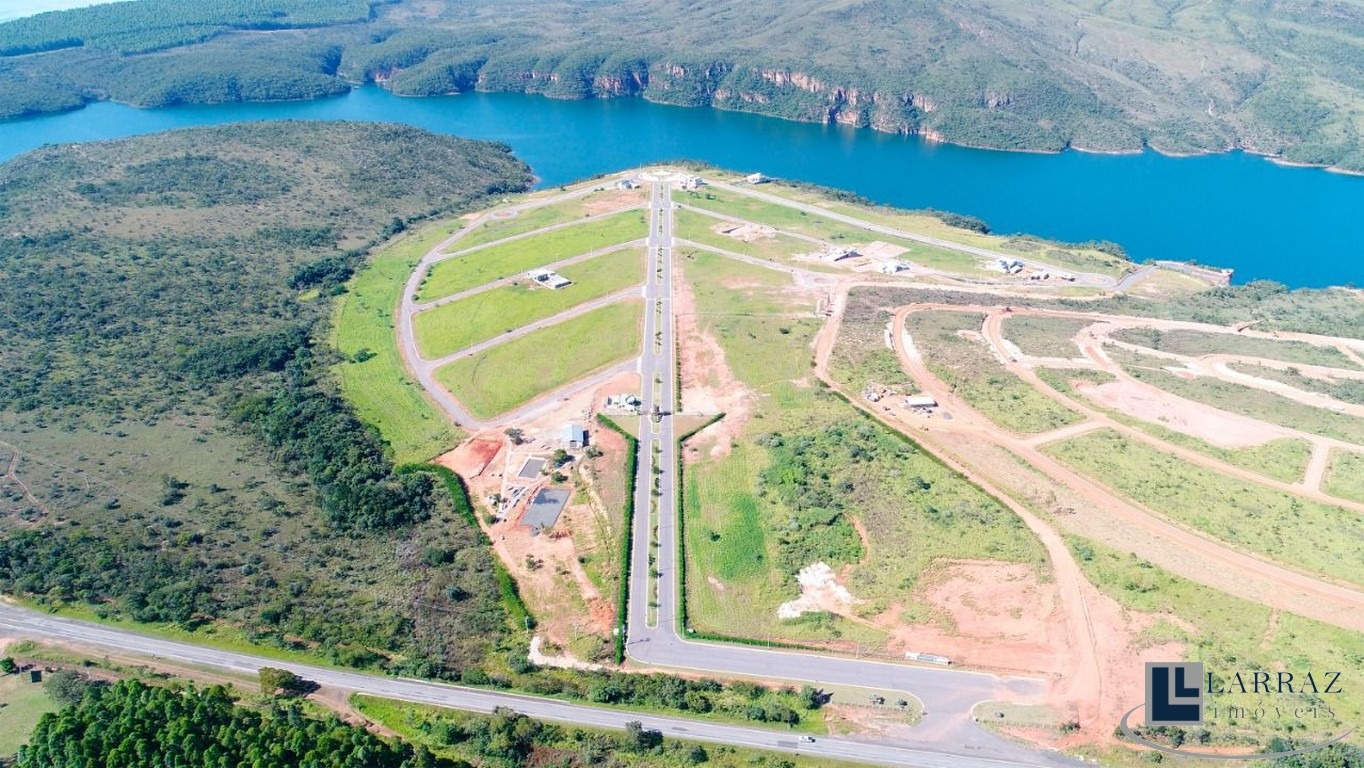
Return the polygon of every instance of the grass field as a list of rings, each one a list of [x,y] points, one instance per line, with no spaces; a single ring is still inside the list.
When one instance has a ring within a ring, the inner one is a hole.
[[[46,694],[42,685],[30,683],[28,673],[0,675],[0,757],[13,756],[24,743],[43,714],[56,711],[59,707],[53,699]]]
[[[1267,380],[1279,382],[1303,391],[1326,395],[1347,403],[1364,404],[1364,380],[1352,379],[1335,379],[1325,380],[1304,375],[1295,368],[1280,369],[1267,366],[1246,363],[1232,362],[1227,366],[1235,371]]]
[[[1134,266],[1124,259],[1084,246],[1055,243],[1036,239],[984,234],[949,225],[931,214],[874,205],[861,205],[828,199],[813,190],[776,183],[765,186],[762,191],[797,201],[822,206],[830,211],[903,231],[930,236],[958,243],[1002,252],[1051,263],[1069,269],[1119,276],[1130,270]],[[951,254],[963,265],[962,259],[969,259],[973,268],[961,271],[978,271],[975,257],[941,249],[933,249]],[[936,265],[947,270],[951,266]]]
[[[755,393],[754,411],[725,456],[688,450],[684,499],[688,619],[698,630],[759,639],[877,643],[886,637],[881,629],[850,619],[815,613],[784,622],[776,617],[777,606],[797,596],[794,571],[829,554],[827,540],[845,536],[843,518],[855,518],[866,528],[869,547],[850,560],[826,560],[835,569],[851,564],[849,589],[868,602],[858,607],[859,618],[882,612],[895,604],[919,619],[929,614],[912,593],[921,576],[940,558],[977,557],[1044,564],[1042,549],[1011,514],[924,454],[820,386],[811,386],[809,347],[821,324],[816,318],[790,318],[805,306],[789,293],[784,275],[717,259],[683,260],[686,277],[695,288],[701,327],[719,341],[732,374]],[[798,530],[809,530],[801,503],[784,492],[788,482],[808,483],[807,493],[839,499],[818,526],[820,542],[803,540]],[[792,447],[813,446],[801,463],[792,460]],[[835,522],[826,526],[828,514],[840,510]],[[912,548],[891,543],[913,541]]]
[[[642,238],[647,234],[647,216],[640,211],[626,211],[605,218],[503,244],[444,260],[433,265],[423,281],[417,296],[418,302],[430,301],[577,255]]]
[[[1331,463],[1323,483],[1323,490],[1331,495],[1364,503],[1364,453],[1335,450],[1332,454]]]
[[[982,314],[945,311],[914,312],[906,318],[905,327],[930,370],[983,415],[1004,428],[1024,434],[1043,432],[1080,421],[1083,417],[1052,400],[1004,369],[981,339],[963,337],[958,331],[978,333],[984,318]]]
[[[1290,494],[1245,483],[1193,465],[1106,429],[1047,446],[1044,450],[1083,473],[1134,500],[1223,541],[1303,569],[1362,584],[1364,577],[1357,565],[1364,553],[1364,521],[1354,512],[1298,498]]]
[[[1043,357],[1072,358],[1081,357],[1079,349],[1071,340],[1079,331],[1094,323],[1090,320],[1059,317],[1018,315],[1006,318],[1003,325],[1003,336],[1017,346],[1025,355]]]
[[[820,251],[820,245],[779,233],[750,242],[714,231],[713,227],[722,223],[719,219],[685,209],[675,210],[674,233],[676,237],[742,254],[772,261],[788,262],[796,255]]]
[[[1287,613],[1274,613],[1268,608],[1183,579],[1133,555],[1071,536],[1068,542],[1088,580],[1127,609],[1157,616],[1158,622],[1141,637],[1142,645],[1173,641],[1185,644],[1185,659],[1204,662],[1220,674],[1232,669],[1283,670],[1297,674],[1324,669],[1342,672],[1341,679],[1359,679],[1364,673],[1364,636]],[[1219,705],[1280,707],[1287,710],[1327,703],[1335,712],[1335,718],[1305,718],[1299,726],[1290,717],[1244,718],[1237,722],[1228,721],[1224,706],[1216,718],[1209,709],[1207,725],[1217,743],[1227,743],[1237,735],[1264,746],[1274,736],[1292,736],[1305,742],[1322,733],[1339,733],[1341,724],[1354,725],[1364,714],[1364,687],[1342,687],[1342,693],[1313,699],[1309,694],[1282,694],[1278,696],[1232,693],[1216,696]],[[1149,764],[1149,760],[1136,760],[1137,754],[1120,748],[1111,755],[1119,764]]]
[[[582,378],[611,364],[639,353],[641,332],[640,325],[641,301],[627,301],[601,308],[497,346],[471,357],[462,359],[438,369],[435,377],[472,412],[481,417],[491,417],[525,403],[536,397]]]
[[[1299,341],[1268,339],[1230,334],[1183,330],[1162,331],[1149,328],[1128,328],[1110,334],[1113,339],[1169,353],[1191,356],[1214,354],[1241,355],[1289,362],[1358,370],[1358,366],[1336,348],[1329,346],[1318,346]]]
[[[594,192],[581,197],[527,209],[510,218],[489,218],[477,225],[458,242],[456,248],[463,249],[543,228],[576,220],[593,214],[588,212],[591,204],[607,195],[620,195],[619,191]],[[642,204],[647,200],[643,194],[638,194],[636,204]]]
[[[1306,432],[1364,445],[1364,419],[1297,402],[1281,395],[1252,387],[1208,378],[1184,379],[1164,369],[1165,361],[1112,349],[1110,355],[1114,361],[1123,364],[1125,370],[1136,378],[1174,394],[1224,410]]]
[[[343,395],[354,406],[361,419],[379,429],[392,448],[397,463],[423,461],[450,449],[459,441],[459,433],[403,368],[397,344],[394,313],[408,274],[428,250],[459,228],[456,222],[443,222],[414,233],[405,234],[376,250],[365,267],[349,282],[347,292],[337,298],[332,325],[332,342],[345,360],[334,367]]]
[[[842,244],[867,243],[878,241],[900,246],[908,250],[899,258],[926,266],[961,273],[986,274],[975,256],[914,241],[868,231],[860,226],[840,222],[783,205],[711,188],[706,188],[697,192],[674,195],[677,202],[775,228],[779,230]]]
[[[563,268],[560,273],[574,284],[557,290],[536,286],[528,279],[473,295],[418,314],[414,319],[414,329],[421,355],[429,359],[438,358],[559,313],[579,305],[643,282],[645,267],[643,250],[636,248],[626,248]]]

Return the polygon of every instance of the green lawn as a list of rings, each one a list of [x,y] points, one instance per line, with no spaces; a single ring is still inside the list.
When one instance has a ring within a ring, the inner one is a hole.
[[[929,369],[983,415],[1002,427],[1018,433],[1040,433],[1080,421],[1083,416],[1059,404],[1004,369],[983,340],[963,337],[958,331],[978,333],[984,319],[982,314],[950,311],[921,311],[906,316],[905,327]]]
[[[1315,345],[1300,341],[1257,338],[1236,334],[1181,330],[1162,331],[1149,328],[1130,328],[1111,333],[1111,338],[1165,352],[1189,356],[1220,354],[1251,356],[1288,362],[1358,370],[1357,366],[1336,347]]]
[[[1016,315],[1007,318],[1003,325],[1003,335],[1026,355],[1043,357],[1074,358],[1082,356],[1079,349],[1071,339],[1082,329],[1094,323],[1090,320],[1060,317]]]
[[[420,313],[414,319],[414,329],[421,354],[428,359],[438,358],[559,313],[572,307],[616,292],[644,281],[645,261],[642,249],[627,248],[561,269],[559,273],[574,283],[557,291],[534,285],[529,279],[488,291]]]
[[[1364,453],[1336,450],[1332,452],[1331,463],[1323,484],[1323,490],[1331,495],[1364,503]]]
[[[605,218],[537,235],[444,260],[433,265],[418,292],[418,301],[426,302],[580,254],[643,238],[647,235],[647,215],[639,211],[626,211]]]
[[[604,307],[494,347],[474,356],[456,361],[437,370],[436,378],[476,416],[491,417],[523,404],[538,396],[638,354],[641,340],[641,301],[633,300]]]
[[[745,255],[772,261],[789,262],[794,256],[821,251],[820,245],[779,233],[750,242],[714,231],[713,227],[722,224],[722,220],[686,209],[675,210],[674,235],[679,238]]]
[[[1364,574],[1357,565],[1364,557],[1364,520],[1356,513],[1299,498],[1291,494],[1253,485],[1196,466],[1108,430],[1100,430],[1045,447],[1045,451],[1125,496],[1221,540],[1294,566],[1364,585]]]
[[[28,673],[0,675],[0,757],[13,756],[24,743],[43,714],[56,711],[60,707],[45,693],[43,685],[30,683]]]
[[[453,447],[459,440],[458,431],[403,368],[397,344],[394,314],[406,279],[420,259],[429,249],[458,229],[458,223],[446,221],[414,233],[405,234],[376,250],[365,267],[349,282],[347,292],[337,298],[332,326],[332,342],[345,360],[334,368],[344,395],[364,421],[376,427],[392,447],[397,463],[424,461]]]

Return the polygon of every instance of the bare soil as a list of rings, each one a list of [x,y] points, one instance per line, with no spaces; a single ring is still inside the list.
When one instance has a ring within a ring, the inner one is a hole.
[[[701,326],[697,318],[694,292],[677,269],[674,279],[674,311],[677,318],[677,336],[680,348],[681,390],[682,410],[689,413],[713,414],[722,412],[726,414],[725,418],[700,431],[689,442],[683,458],[689,462],[697,460],[703,452],[715,458],[729,455],[732,442],[736,440],[751,417],[757,396],[734,376],[726,362],[725,353],[715,336]]]
[[[637,205],[647,200],[642,188],[634,190],[616,190],[591,194],[583,200],[583,209],[588,216],[601,214]]]
[[[1077,388],[1078,392],[1100,405],[1149,422],[1157,423],[1176,431],[1228,449],[1262,445],[1275,439],[1292,435],[1290,431],[1273,425],[1182,398],[1138,381],[1121,379],[1103,384],[1081,383]]]
[[[502,439],[490,436],[482,436],[469,440],[435,459],[435,463],[449,468],[468,480],[481,476],[501,451],[504,443]]]
[[[904,625],[898,619],[902,606],[893,606],[874,620],[891,632],[890,649],[898,653],[912,651],[947,655],[954,663],[1020,673],[1062,674],[1069,654],[1067,633],[1057,620],[1061,617],[1055,582],[1040,582],[1034,569],[1027,565],[992,561],[958,560],[939,565],[921,588],[921,598],[943,618],[931,624]]]

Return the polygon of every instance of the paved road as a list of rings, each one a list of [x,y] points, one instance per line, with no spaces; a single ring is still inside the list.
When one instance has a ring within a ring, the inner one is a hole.
[[[988,674],[736,645],[683,640],[680,633],[679,544],[676,474],[678,456],[671,414],[675,401],[675,351],[672,308],[673,206],[669,183],[655,182],[651,190],[648,282],[645,287],[646,345],[640,364],[644,413],[650,413],[656,404],[663,415],[658,423],[646,417],[641,422],[627,633],[629,657],[649,665],[714,673],[746,675],[824,685],[831,684],[902,690],[919,698],[928,713],[908,738],[911,743],[964,756],[982,756],[1029,765],[1075,765],[1070,760],[1020,747],[978,727],[970,717],[972,707],[983,700],[1022,699],[1041,694],[1045,683],[1031,678],[1002,678]],[[648,561],[655,526],[657,530],[656,568],[660,573],[654,618],[650,621],[651,569]],[[655,338],[661,339],[661,348],[652,345]],[[656,477],[659,495],[653,494]]]
[[[0,602],[0,635],[62,641],[90,647],[145,654],[179,663],[251,675],[264,666],[286,668],[320,685],[406,701],[485,713],[502,706],[542,720],[589,727],[621,729],[634,719],[671,737],[776,750],[871,763],[938,768],[1024,768],[1033,764],[997,759],[983,753],[954,754],[949,750],[939,750],[906,744],[832,737],[819,737],[815,743],[800,743],[790,732],[719,724],[686,718],[657,716],[569,703],[557,700],[401,678],[381,677],[212,649],[49,615]]]

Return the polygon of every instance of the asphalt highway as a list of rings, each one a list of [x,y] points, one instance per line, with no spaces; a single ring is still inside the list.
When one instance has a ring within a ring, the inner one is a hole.
[[[827,737],[806,744],[791,732],[729,725],[685,718],[657,716],[570,703],[551,699],[408,679],[378,676],[282,661],[156,638],[142,634],[49,615],[0,602],[0,635],[62,641],[78,645],[148,655],[168,661],[243,674],[253,674],[265,666],[283,668],[324,686],[399,700],[487,713],[500,706],[546,721],[589,727],[623,729],[628,721],[636,720],[673,738],[801,753],[862,762],[930,768],[1023,768],[1033,763],[1016,763],[982,754],[955,755],[948,752],[900,744]]]

